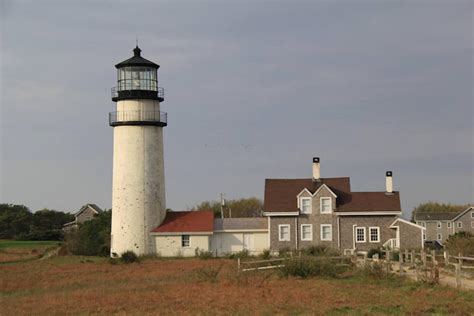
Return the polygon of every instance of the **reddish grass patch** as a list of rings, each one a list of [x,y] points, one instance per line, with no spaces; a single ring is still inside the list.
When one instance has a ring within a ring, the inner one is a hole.
[[[474,293],[460,292],[450,288],[419,286],[412,283],[393,280],[322,279],[318,278],[304,280],[292,278],[284,279],[271,272],[237,275],[235,263],[230,260],[201,260],[197,259],[149,260],[139,264],[111,265],[106,259],[88,263],[86,258],[64,257],[49,260],[19,263],[14,265],[0,265],[0,289],[2,293],[2,314],[9,315],[14,314],[19,315],[32,314],[39,315],[79,313],[84,314],[94,313],[103,314],[117,313],[128,314],[276,314],[298,313],[321,314],[345,312],[353,313],[380,314],[388,313],[409,314],[431,313],[469,315],[474,309]],[[199,272],[203,269],[216,269],[223,264],[217,282],[206,281]]]

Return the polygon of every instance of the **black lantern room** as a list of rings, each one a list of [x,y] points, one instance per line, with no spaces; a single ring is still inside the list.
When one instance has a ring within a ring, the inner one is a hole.
[[[162,102],[164,99],[164,92],[163,88],[158,87],[158,82],[157,71],[160,66],[142,57],[141,56],[141,50],[138,46],[133,50],[134,56],[126,60],[115,65],[117,69],[117,86],[112,89],[112,100],[116,102],[121,100],[134,99],[154,99]]]

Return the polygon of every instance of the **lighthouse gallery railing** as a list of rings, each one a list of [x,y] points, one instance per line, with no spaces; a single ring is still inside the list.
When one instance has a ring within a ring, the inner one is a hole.
[[[167,126],[167,112],[155,111],[133,110],[128,110],[126,111],[118,111],[109,113],[109,126],[128,125],[146,125]]]

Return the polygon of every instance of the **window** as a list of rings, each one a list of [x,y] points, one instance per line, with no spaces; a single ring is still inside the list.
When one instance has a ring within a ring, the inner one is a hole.
[[[366,242],[365,231],[365,227],[356,227],[356,242],[361,243]]]
[[[452,228],[452,223],[450,222],[447,223],[447,228]]]
[[[424,227],[426,227],[426,222],[421,222],[421,226]]]
[[[439,220],[437,223],[437,228],[442,228],[442,224]]]
[[[301,240],[304,241],[312,241],[313,239],[312,229],[312,225],[310,224],[302,224],[301,227]]]
[[[474,222],[471,222],[471,228],[474,228]]]
[[[369,230],[370,239],[368,240],[371,242],[380,242],[380,228],[378,227],[370,227]]]
[[[474,219],[474,212],[472,212],[470,214],[472,219],[473,217]]]
[[[185,248],[190,247],[190,235],[182,235],[181,238],[181,246]]]
[[[303,197],[305,198],[300,198],[300,203],[301,213],[305,214],[309,214],[312,212],[311,207],[311,198],[307,197]]]
[[[328,224],[322,224],[321,227],[321,240],[324,241],[332,241],[332,225]]]
[[[423,240],[426,240],[426,234],[423,234]]]
[[[437,240],[440,241],[442,240],[442,235],[443,234],[439,233],[437,235]]]
[[[329,197],[324,197],[320,199],[320,212],[323,214],[327,214],[331,213],[332,209],[332,199]]]
[[[458,228],[462,228],[462,222],[457,222],[457,226]]]
[[[290,241],[290,225],[286,224],[284,225],[279,225],[279,241]]]

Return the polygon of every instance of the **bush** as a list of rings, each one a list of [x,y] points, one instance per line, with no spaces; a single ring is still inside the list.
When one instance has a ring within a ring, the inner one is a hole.
[[[338,251],[328,247],[319,245],[317,246],[312,246],[302,249],[302,253],[309,256],[335,256],[340,255]]]
[[[264,249],[260,256],[263,260],[271,259],[269,258],[273,257],[271,255],[271,251],[268,249]]]
[[[242,259],[250,257],[250,254],[248,250],[247,249],[243,249],[243,250],[236,253],[230,255],[229,258],[231,259],[235,259],[239,258]]]
[[[284,277],[293,276],[303,278],[318,276],[324,276],[335,277],[337,276],[346,270],[346,268],[335,264],[331,260],[324,258],[318,258],[304,257],[300,259],[289,260],[285,262],[285,266],[281,268],[281,272]]]
[[[207,251],[196,248],[195,251],[195,256],[199,258],[205,260],[214,258],[213,257],[213,253],[211,251]]]
[[[123,253],[122,252],[120,259],[121,262],[124,263],[128,264],[131,263],[138,263],[139,261],[139,259],[137,255],[132,251],[127,251]]]
[[[110,244],[111,222],[111,212],[107,211],[102,213],[90,220],[79,225],[78,229],[70,229],[65,236],[64,248],[69,253],[77,255],[96,256],[110,256]]]
[[[284,247],[280,249],[279,248],[278,256],[281,257],[288,257],[291,252],[292,254],[293,250],[289,247]]]
[[[383,259],[385,257],[385,253],[380,249],[372,248],[374,249],[370,249],[367,256],[368,258],[372,258],[374,254],[378,254],[379,259]]]
[[[449,237],[445,244],[445,248],[448,250],[451,255],[457,255],[460,253],[467,256],[471,256],[474,255],[474,235],[468,232],[459,232]]]

